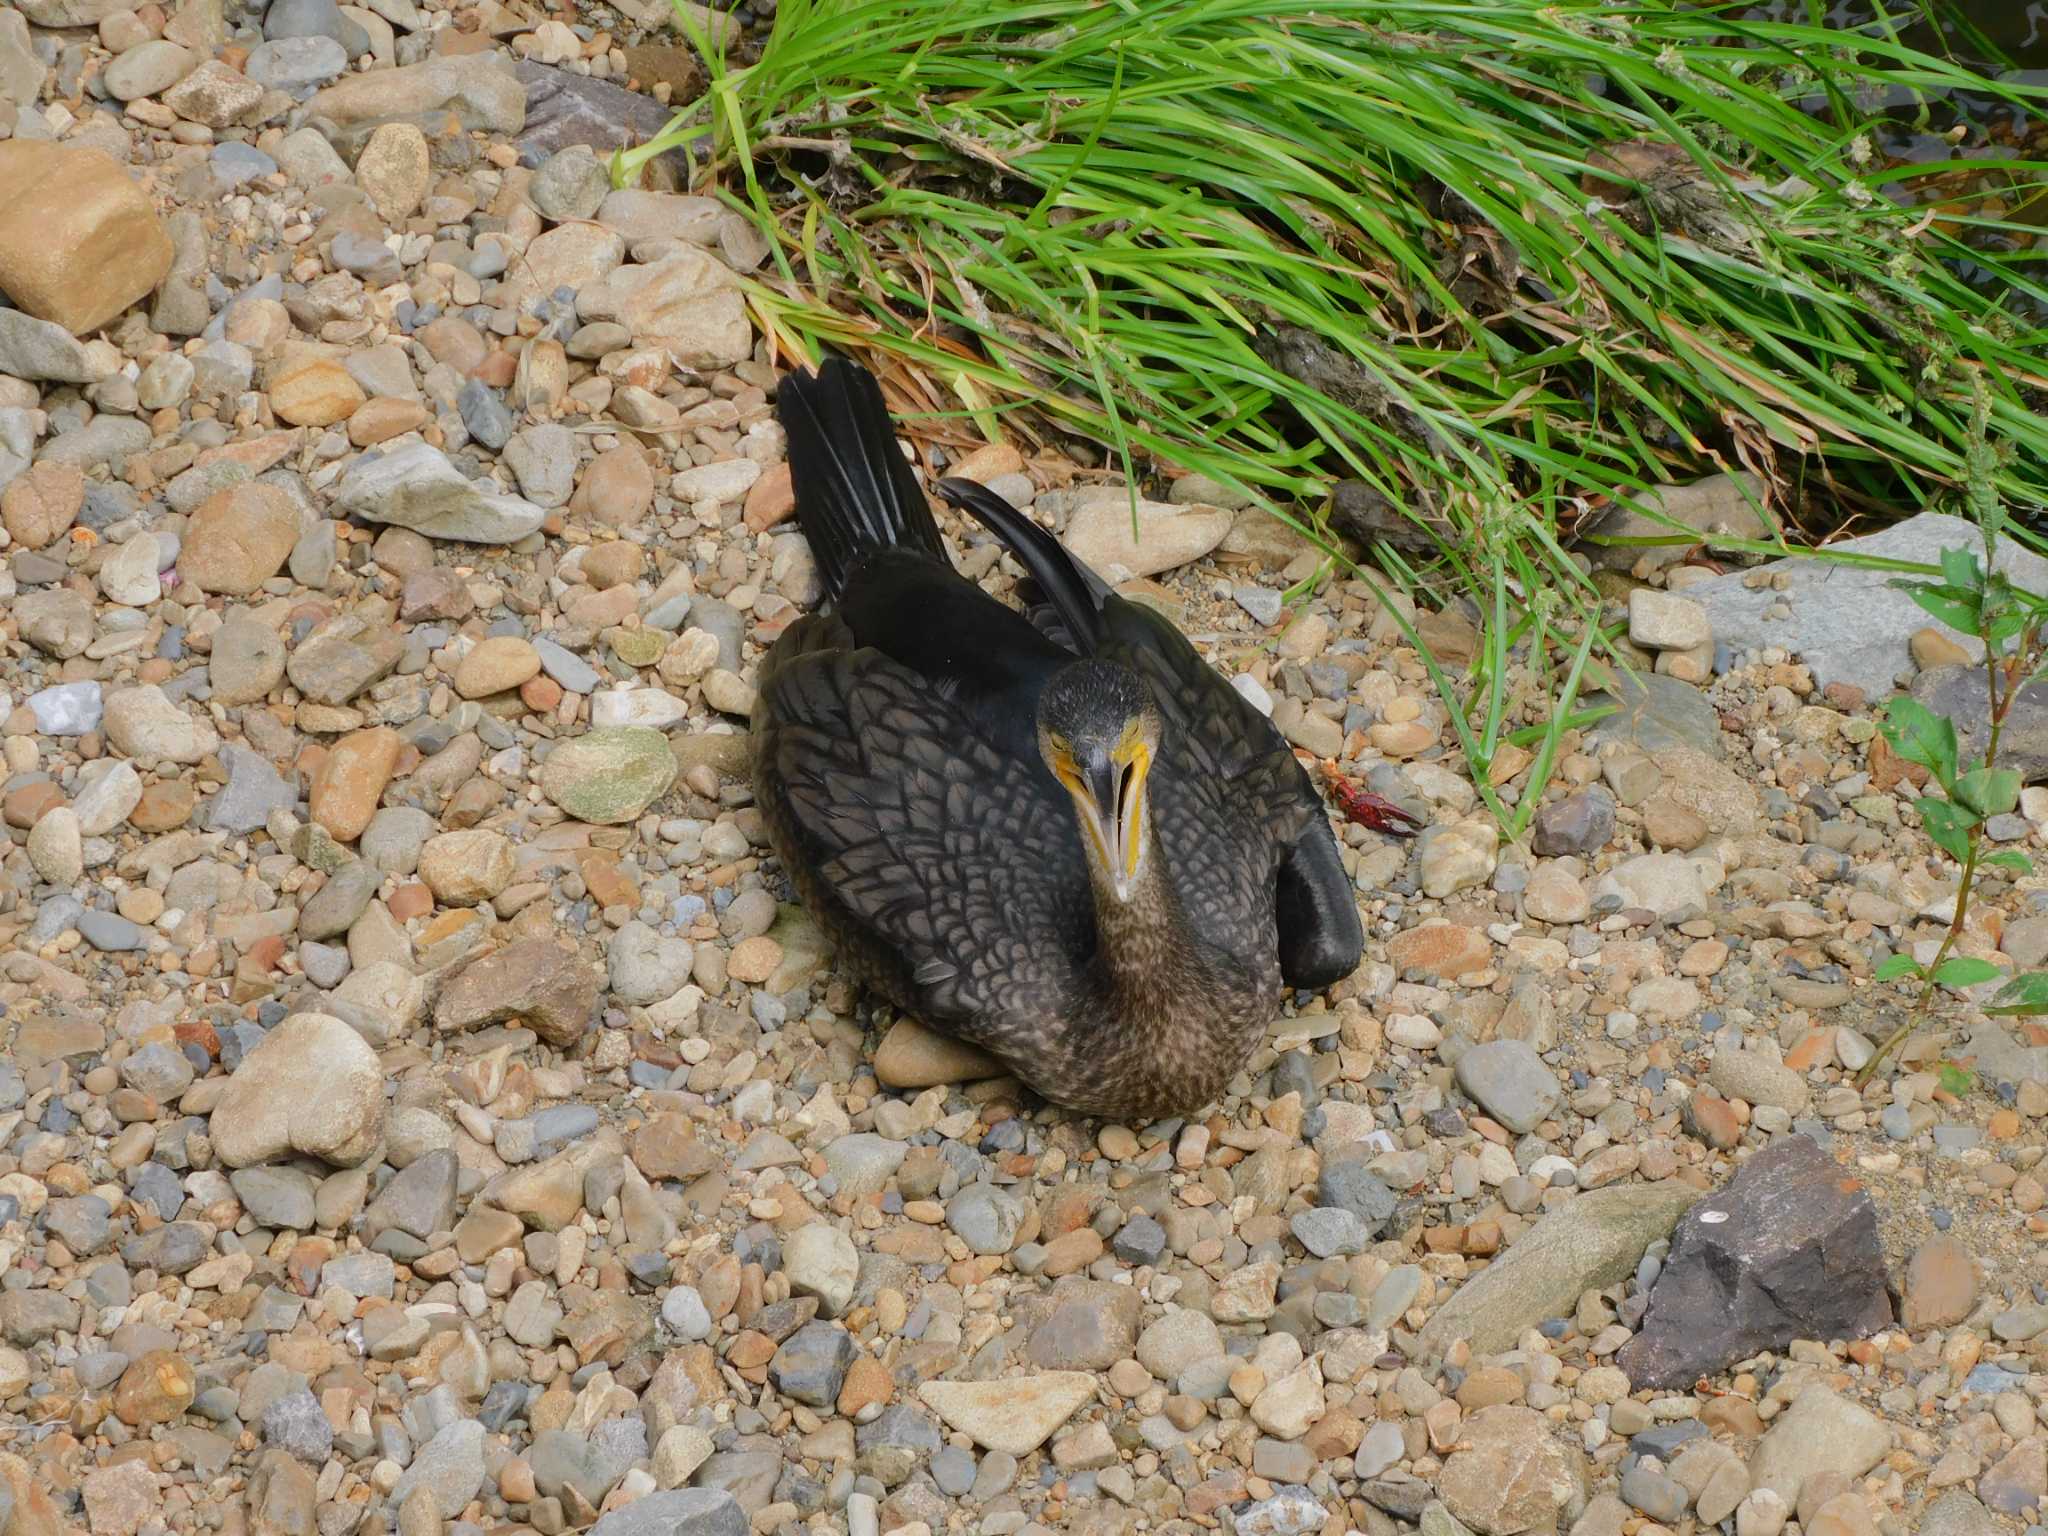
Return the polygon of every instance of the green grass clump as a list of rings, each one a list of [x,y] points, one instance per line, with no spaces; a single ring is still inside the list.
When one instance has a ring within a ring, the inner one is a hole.
[[[1153,0],[785,0],[757,63],[713,61],[710,89],[649,152],[685,142],[774,242],[755,308],[792,353],[848,343],[892,353],[986,431],[1018,405],[1145,473],[1163,463],[1205,473],[1284,511],[1318,506],[1336,479],[1360,480],[1439,537],[1427,577],[1471,594],[1488,624],[1531,642],[1538,657],[1592,594],[1563,547],[1587,507],[1644,486],[1742,466],[1764,473],[1777,511],[1817,512],[1824,531],[1859,513],[1901,514],[1944,500],[1965,478],[1971,405],[1981,388],[2005,455],[1996,490],[2015,507],[2048,501],[2047,280],[2034,249],[2048,165],[2010,157],[1977,161],[1995,201],[1922,210],[1891,185],[1917,173],[1875,161],[1870,102],[1986,90],[2039,111],[2045,98],[1901,45],[1892,33],[1743,20],[1687,0]],[[1493,698],[1466,747],[1482,774],[1495,738],[1504,637],[1490,634],[1470,697]],[[1286,366],[1277,337],[1316,354],[1321,373]]]

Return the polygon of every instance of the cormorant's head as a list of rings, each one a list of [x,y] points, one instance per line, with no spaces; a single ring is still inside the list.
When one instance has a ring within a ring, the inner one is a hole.
[[[1147,777],[1158,753],[1161,725],[1156,705],[1144,681],[1126,666],[1084,659],[1062,668],[1041,693],[1036,714],[1036,734],[1043,761],[1074,800],[1090,862],[1119,901],[1129,900],[1150,848],[1147,806]]]

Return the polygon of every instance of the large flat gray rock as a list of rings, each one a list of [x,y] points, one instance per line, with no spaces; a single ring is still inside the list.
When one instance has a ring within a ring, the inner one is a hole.
[[[1925,513],[1879,533],[1830,545],[1826,554],[1791,557],[1758,568],[1760,572],[1785,576],[1788,586],[1748,586],[1758,573],[1731,573],[1685,589],[1685,595],[1705,605],[1717,641],[1740,653],[1781,646],[1810,667],[1819,688],[1840,681],[1859,687],[1873,701],[1889,696],[1910,664],[1907,644],[1912,633],[1935,622],[1890,581],[1906,573],[1848,566],[1826,556],[1847,553],[1936,566],[1944,548],[1981,548],[1981,536],[1972,522],[1945,514]],[[1999,552],[1998,566],[2025,590],[2048,593],[2048,562],[2008,540]],[[1952,635],[1979,657],[1982,648],[1972,639]]]

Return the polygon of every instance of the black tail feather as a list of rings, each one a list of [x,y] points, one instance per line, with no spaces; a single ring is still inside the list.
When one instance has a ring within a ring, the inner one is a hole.
[[[843,358],[828,358],[815,375],[795,371],[784,378],[778,392],[778,416],[787,434],[796,516],[816,558],[827,595],[836,599],[857,561],[877,547],[903,547],[946,560],[938,527],[912,469],[900,450],[879,384],[867,370]]]
[[[1054,536],[998,494],[977,482],[951,477],[938,483],[939,494],[950,504],[970,514],[1001,542],[1026,570],[1042,596],[1058,615],[1073,650],[1090,655],[1100,646],[1103,632],[1101,608],[1110,590],[1100,577],[1067,551]]]

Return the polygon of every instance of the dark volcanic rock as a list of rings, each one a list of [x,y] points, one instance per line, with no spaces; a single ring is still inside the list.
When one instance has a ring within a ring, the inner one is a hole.
[[[650,97],[603,80],[520,59],[513,68],[527,92],[525,125],[516,142],[524,160],[534,167],[569,145],[585,145],[603,159],[615,149],[634,147],[657,136],[669,123],[674,111]],[[650,164],[646,187],[661,191],[664,180],[673,186],[686,184],[690,166],[681,151],[669,151]]]
[[[1916,676],[1910,689],[1914,698],[1932,711],[1950,718],[1958,733],[1964,758],[1981,757],[1989,737],[1989,704],[1984,669],[1980,666],[1951,665],[1932,668]],[[2024,685],[2013,702],[2000,738],[1999,765],[2019,771],[2027,783],[2038,783],[2048,778],[2048,682],[2036,681]]]
[[[1614,798],[1606,789],[1595,786],[1570,795],[1544,806],[1535,817],[1532,830],[1534,851],[1542,857],[1588,854],[1603,848],[1612,836],[1617,821]]]
[[[1861,1338],[1894,1321],[1874,1206],[1864,1187],[1804,1135],[1786,1136],[1746,1163],[1726,1188],[1694,1205],[1678,1223],[1668,1260],[1651,1291],[1643,1329],[1619,1352],[1617,1363],[1638,1387],[1685,1387],[1739,1359],[1798,1339]]]

